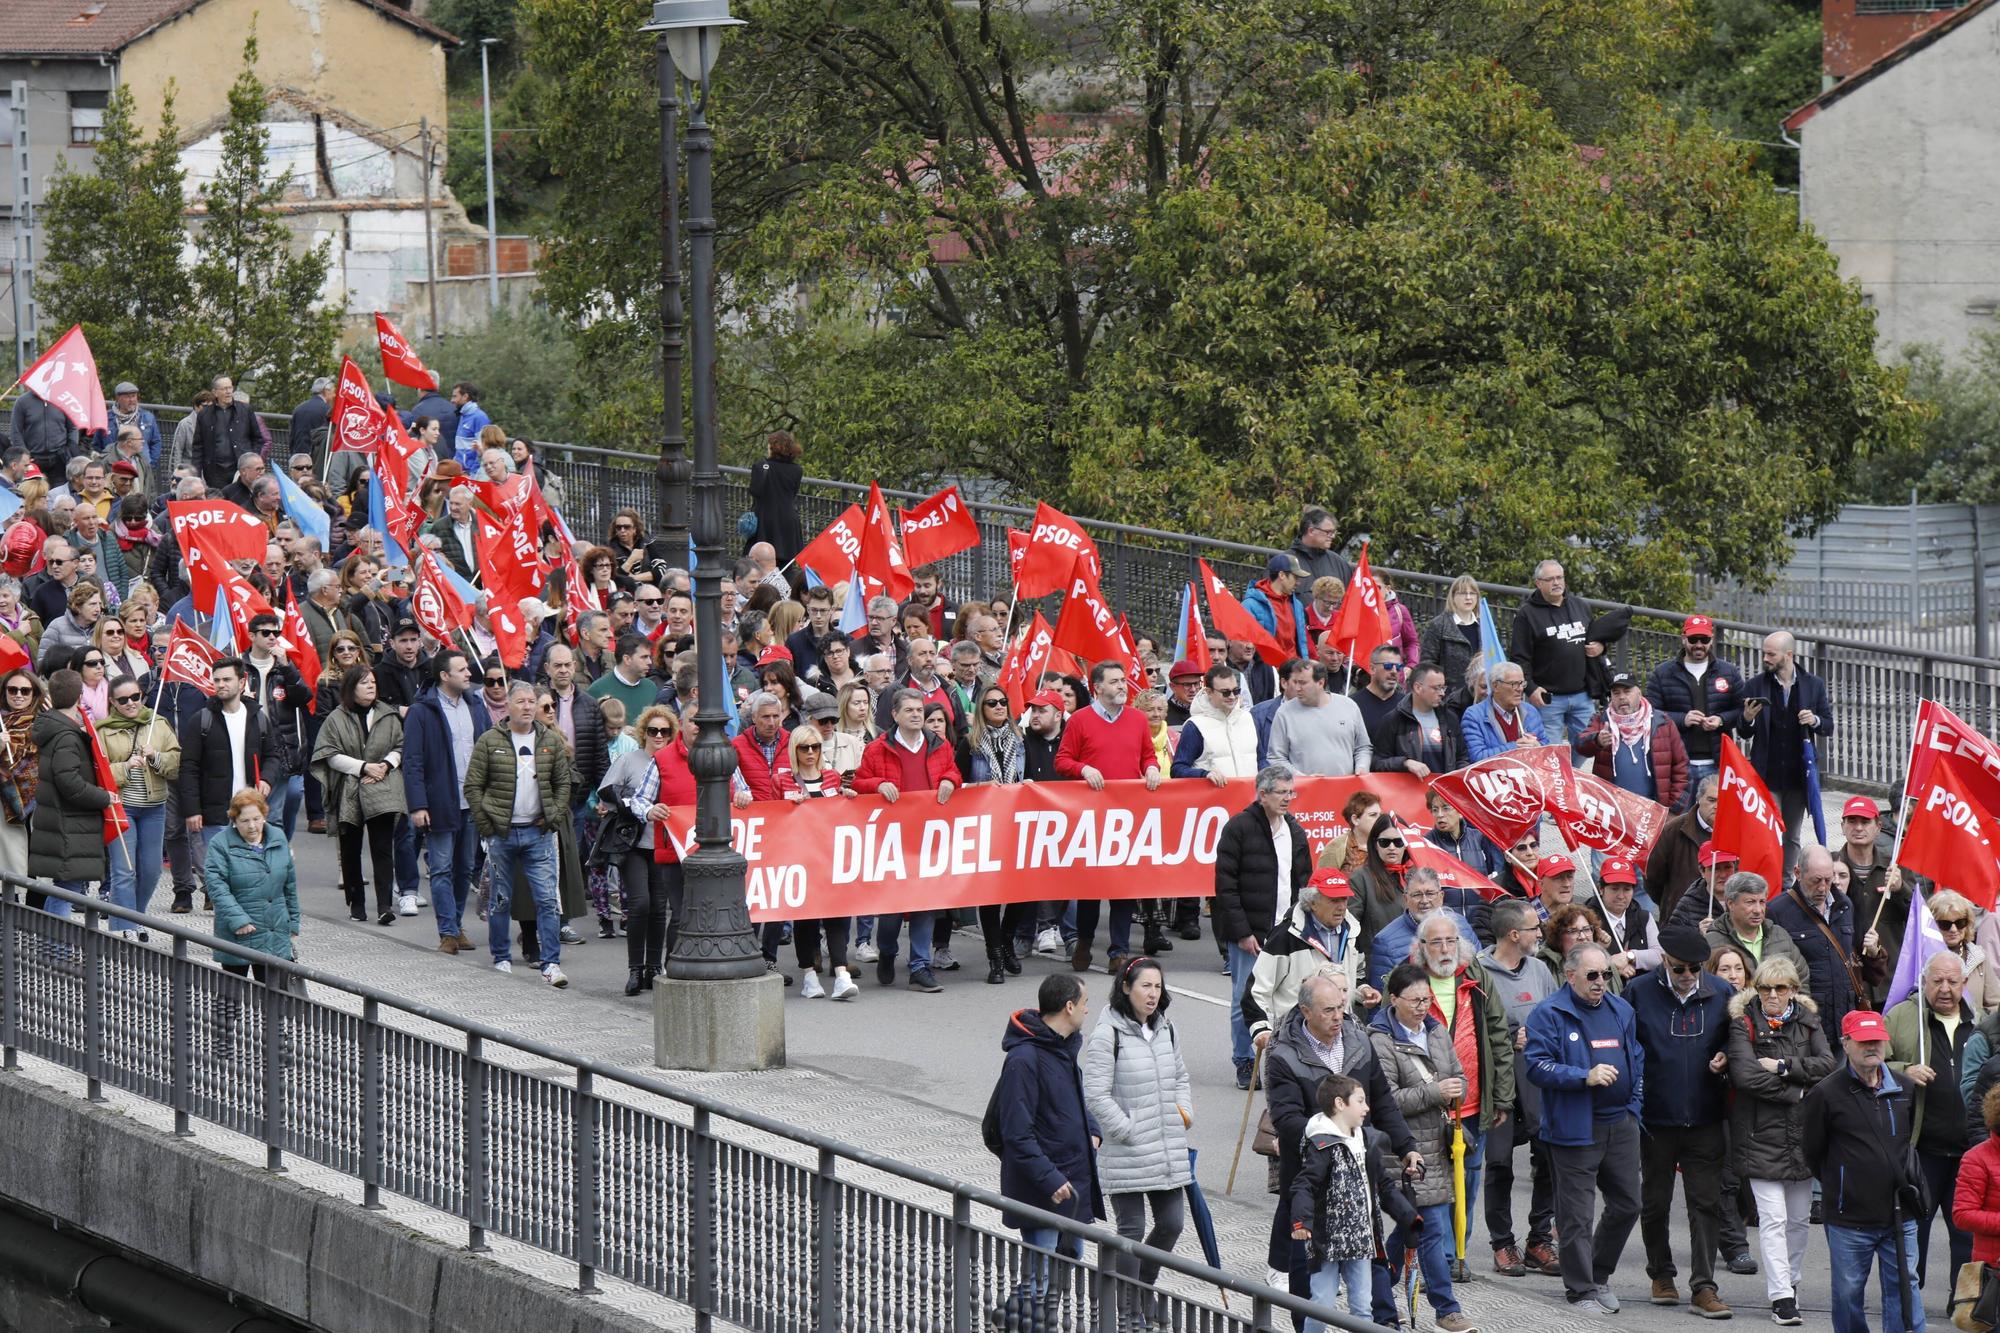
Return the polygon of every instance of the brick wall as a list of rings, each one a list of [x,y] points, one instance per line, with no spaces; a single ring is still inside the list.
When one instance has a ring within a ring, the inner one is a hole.
[[[447,243],[445,250],[445,277],[466,277],[486,274],[487,270],[488,247],[485,241],[456,241]],[[498,238],[497,249],[498,270],[502,275],[534,272],[539,249],[533,237],[503,235]]]

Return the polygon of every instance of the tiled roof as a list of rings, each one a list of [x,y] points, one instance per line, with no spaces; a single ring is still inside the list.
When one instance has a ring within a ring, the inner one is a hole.
[[[156,27],[195,8],[203,0],[0,0],[0,55],[91,56],[116,52]],[[445,44],[456,46],[460,41],[448,32],[395,6],[390,0],[352,0]]]

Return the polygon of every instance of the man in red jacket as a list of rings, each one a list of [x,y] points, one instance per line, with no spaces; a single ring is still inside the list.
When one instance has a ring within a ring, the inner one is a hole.
[[[735,804],[743,805],[753,801],[775,801],[782,798],[775,776],[778,769],[789,766],[789,734],[782,725],[784,706],[775,694],[760,690],[748,696],[739,714],[747,725],[731,739],[738,758],[738,771],[748,788],[736,790]],[[777,960],[784,933],[783,922],[767,922],[760,928],[760,944],[770,971],[780,971]],[[792,977],[784,973],[784,985],[792,985]]]
[[[879,793],[886,802],[897,802],[904,793],[935,790],[937,804],[947,803],[960,782],[951,747],[924,729],[925,698],[918,690],[902,687],[891,696],[891,714],[895,727],[867,745],[852,783],[860,794]],[[900,928],[906,915],[910,929],[909,988],[927,994],[942,991],[931,970],[933,912],[925,911],[905,914],[882,914],[877,919],[874,941],[878,949],[877,979],[884,987],[893,983]]]
[[[1091,671],[1092,703],[1070,716],[1054,764],[1059,777],[1083,779],[1094,790],[1101,790],[1106,781],[1143,779],[1149,791],[1158,789],[1162,776],[1151,738],[1150,723],[1139,711],[1126,708],[1127,686],[1124,667],[1115,661],[1098,662]],[[1123,958],[1129,953],[1133,900],[1118,899],[1111,902],[1108,949],[1108,971],[1116,976]],[[1091,960],[1091,947],[1101,907],[1097,900],[1077,903],[1077,938],[1071,961],[1074,971],[1088,971]]]

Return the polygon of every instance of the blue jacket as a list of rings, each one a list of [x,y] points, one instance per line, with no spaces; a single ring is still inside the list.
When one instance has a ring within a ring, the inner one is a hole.
[[[1594,1142],[1594,1123],[1641,1115],[1645,1057],[1638,1039],[1632,1007],[1616,995],[1609,995],[1594,1009],[1584,1005],[1566,983],[1529,1015],[1520,1066],[1530,1082],[1543,1090],[1540,1138],[1552,1146],[1584,1146]],[[1584,1082],[1590,1068],[1599,1063],[1619,1068],[1619,1078],[1607,1087],[1593,1089]]]
[[[1685,1003],[1673,996],[1669,971],[1662,966],[1639,975],[1628,984],[1622,996],[1634,1012],[1640,1045],[1650,1077],[1645,1080],[1642,1122],[1649,1126],[1699,1126],[1721,1124],[1726,1114],[1727,1073],[1711,1073],[1707,1063],[1727,1048],[1730,1020],[1727,1008],[1736,991],[1729,983],[1706,973],[1698,974],[1694,991]]]
[[[490,418],[476,401],[469,401],[458,409],[456,430],[454,438],[461,448],[468,446],[479,448],[479,436],[484,427],[490,423]]]
[[[1058,1036],[1032,1006],[1011,1014],[1002,1037],[1003,1064],[996,1093],[1001,1138],[1000,1191],[1005,1197],[1086,1222],[1107,1216],[1098,1179],[1093,1138],[1101,1135],[1085,1104],[1078,1060],[1082,1035]],[[1074,1190],[1067,1202],[1057,1205],[1051,1197],[1067,1182]],[[1023,1220],[1008,1214],[1002,1221],[1007,1226],[1023,1225]]]
[[[1367,984],[1381,990],[1388,972],[1397,964],[1407,960],[1417,926],[1406,910],[1376,932],[1367,949]],[[1474,945],[1478,938],[1474,926],[1461,912],[1446,908],[1458,926],[1462,943]]]
[[[140,429],[149,466],[157,468],[160,462],[162,437],[156,415],[151,410],[140,407],[136,411],[133,423]],[[107,428],[94,433],[92,440],[94,450],[99,453],[107,452],[116,443],[112,428],[116,425],[116,403],[106,402]]]
[[[1506,741],[1492,715],[1491,697],[1467,708],[1461,720],[1461,730],[1470,762],[1475,763],[1511,749],[1511,743]],[[1539,710],[1524,699],[1519,708],[1524,729],[1546,745],[1549,740]]]
[[[461,805],[464,775],[458,771],[449,732],[434,685],[423,691],[405,716],[402,773],[409,811],[429,811],[431,826],[442,831],[455,831],[461,826],[464,814]],[[474,740],[492,728],[491,717],[477,690],[469,690],[463,697],[470,713]]]
[[[301,928],[302,916],[297,890],[296,864],[281,830],[275,821],[266,823],[262,852],[250,847],[233,826],[222,830],[210,841],[206,855],[204,886],[214,908],[215,935],[235,940],[248,951],[293,960],[292,936]],[[218,952],[218,963],[246,965],[251,959]],[[246,924],[256,928],[252,933],[237,938],[236,931]]]
[[[1276,634],[1276,620],[1267,589],[1259,584],[1254,584],[1247,590],[1242,604],[1266,631]],[[1296,643],[1283,645],[1290,651],[1295,651],[1298,656],[1310,660],[1312,655],[1309,650],[1305,599],[1296,593],[1290,598]]]

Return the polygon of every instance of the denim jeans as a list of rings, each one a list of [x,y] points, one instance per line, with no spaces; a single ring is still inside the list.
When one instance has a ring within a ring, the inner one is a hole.
[[[422,843],[419,833],[408,819],[404,818],[398,822],[395,835],[394,856],[394,873],[398,894],[418,895],[422,886],[419,877],[419,855]]]
[[[304,799],[304,775],[289,777],[284,787],[272,794],[270,819],[282,829],[288,843],[293,841],[298,815]]]
[[[1331,1307],[1344,1295],[1347,1312],[1357,1319],[1370,1319],[1371,1262],[1368,1257],[1349,1260],[1328,1260],[1312,1272],[1310,1280],[1311,1297],[1317,1303]],[[1335,1333],[1334,1327],[1309,1318],[1304,1323],[1304,1333]]]
[[[1417,1237],[1416,1256],[1421,1270],[1425,1296],[1438,1316],[1457,1313],[1462,1308],[1453,1293],[1449,1260],[1452,1243],[1452,1204],[1446,1202],[1418,1208],[1423,1224]],[[1406,1250],[1400,1228],[1385,1224],[1384,1249],[1387,1265],[1375,1267],[1374,1288],[1377,1322],[1387,1325],[1396,1322],[1394,1288],[1401,1277]]]
[[[1049,1256],[1061,1255],[1073,1260],[1081,1259],[1083,1246],[1082,1237],[1051,1227],[1028,1227],[1020,1229],[1023,1243],[1047,1254],[1031,1256],[1027,1259],[1027,1280],[1015,1291],[1017,1296],[1025,1294],[1037,1300],[1049,1292],[1053,1265]]]
[[[1242,1012],[1242,999],[1250,978],[1256,956],[1243,949],[1235,940],[1226,944],[1226,955],[1231,980],[1229,1017],[1233,1060],[1240,1063],[1252,1059],[1252,1044]]]
[[[459,829],[446,831],[433,827],[427,830],[425,845],[428,863],[431,900],[441,939],[458,936],[462,931],[465,908],[473,886],[478,848],[477,832],[467,811],[462,813]]]
[[[1551,744],[1565,739],[1573,747],[1596,713],[1596,705],[1587,692],[1551,694],[1549,704],[1539,709]]]
[[[1902,1294],[1898,1289],[1898,1244],[1895,1227],[1851,1228],[1828,1224],[1824,1227],[1831,1263],[1833,1333],[1868,1333],[1866,1284],[1872,1262],[1879,1272],[1885,1333],[1922,1333],[1926,1326],[1922,1292],[1916,1277],[1917,1234],[1914,1220],[1901,1223],[1904,1276],[1911,1320],[1904,1320]]]
[[[73,916],[72,904],[65,900],[31,892],[27,896],[28,906],[38,909],[52,916],[68,919]],[[88,895],[88,881],[56,881],[52,884],[57,888],[79,895]]]
[[[544,967],[559,963],[561,943],[559,909],[559,872],[555,832],[530,825],[517,825],[486,841],[486,850],[490,865],[492,898],[489,908],[489,945],[495,962],[510,959],[511,902],[517,862],[522,866],[537,912],[536,924],[540,958]]]
[[[932,911],[904,914],[884,914],[877,917],[874,941],[879,951],[880,959],[892,965],[897,953],[901,926],[907,921],[910,931],[909,971],[913,974],[930,968],[934,924]]]
[[[1465,1144],[1464,1168],[1467,1224],[1468,1253],[1474,1220],[1479,1216],[1477,1209],[1480,1188],[1484,1174],[1484,1151],[1486,1134],[1479,1129],[1479,1116],[1475,1113],[1459,1121]],[[1446,1149],[1449,1154],[1450,1141],[1447,1137]]]
[[[166,820],[166,806],[162,803],[149,806],[126,806],[133,827],[108,846],[110,897],[114,904],[145,913],[160,876]],[[112,930],[134,931],[138,924],[114,917],[109,924]],[[135,874],[134,857],[138,868]]]
[[[1682,813],[1693,803],[1700,784],[1706,779],[1717,775],[1719,771],[1719,763],[1714,760],[1702,760],[1690,759],[1688,763],[1688,776],[1686,788],[1673,808],[1673,813]]]

